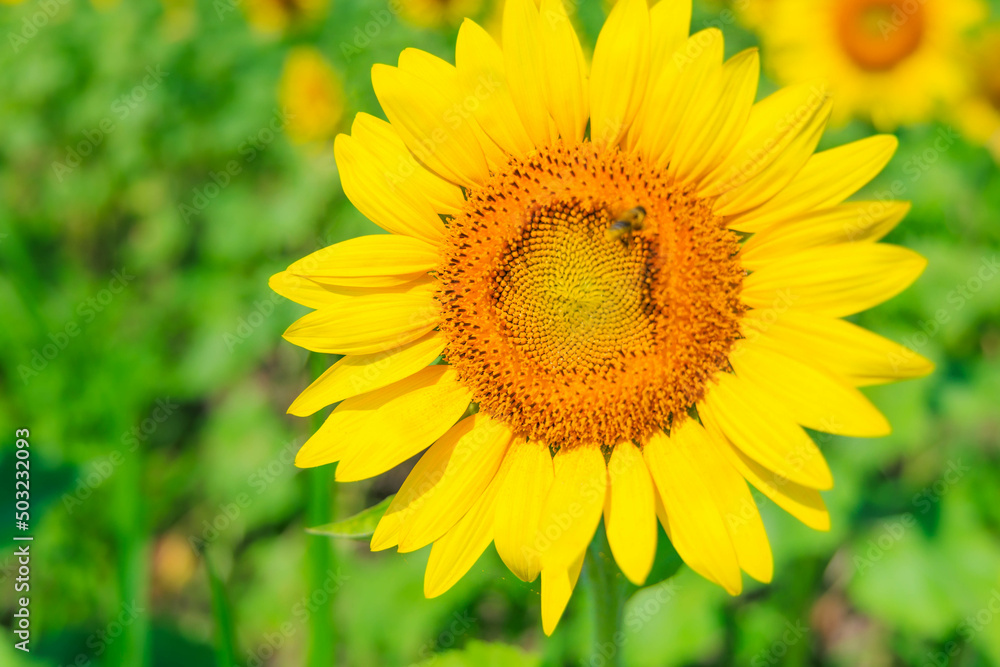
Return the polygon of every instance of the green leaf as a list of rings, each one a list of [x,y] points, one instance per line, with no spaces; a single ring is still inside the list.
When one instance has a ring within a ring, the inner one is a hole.
[[[365,539],[372,536],[379,521],[395,496],[391,495],[378,504],[343,520],[312,528],[307,528],[306,532],[313,534],[354,539]]]

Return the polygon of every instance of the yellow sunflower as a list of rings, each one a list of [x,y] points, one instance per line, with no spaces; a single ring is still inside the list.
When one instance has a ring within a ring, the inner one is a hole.
[[[266,34],[285,32],[289,27],[298,22],[306,22],[318,19],[326,12],[328,0],[245,0],[244,7],[248,22],[257,31]]]
[[[696,571],[737,595],[744,572],[765,583],[772,578],[771,550],[747,482],[810,527],[826,531],[830,521],[820,493],[834,484],[823,456],[802,427],[851,436],[885,436],[890,425],[856,387],[925,375],[932,366],[917,354],[840,319],[891,298],[919,276],[926,260],[905,248],[877,243],[909,210],[906,202],[844,202],[883,168],[898,144],[892,136],[878,136],[813,155],[830,113],[830,99],[810,85],[787,88],[755,104],[759,64],[753,48],[724,61],[722,33],[712,28],[689,36],[690,0],[620,1],[611,12],[588,65],[560,0],[507,0],[502,46],[471,20],[460,26],[455,66],[420,50],[403,50],[397,66],[375,65],[372,84],[389,122],[362,113],[334,145],[344,191],[361,212],[390,233],[352,239],[309,255],[270,280],[276,292],[315,310],[288,328],[285,339],[314,352],[345,355],[300,395],[288,411],[301,417],[340,402],[296,456],[302,468],[337,462],[336,479],[349,482],[377,476],[426,449],[378,525],[370,547],[410,552],[432,544],[424,586],[427,597],[439,596],[463,576],[492,542],[511,572],[527,582],[541,576],[543,630],[551,634],[577,581],[585,550],[603,518],[611,552],[628,580],[644,583],[654,560],[657,515],[679,554]]]
[[[332,138],[340,126],[344,110],[344,98],[343,87],[340,77],[324,56],[314,47],[297,47],[291,51],[287,57],[279,85],[279,101],[287,118],[286,131],[292,142],[301,144],[324,141]]]
[[[445,25],[457,25],[467,16],[478,14],[482,4],[482,0],[398,0],[400,15],[408,22],[418,27],[427,28],[433,28]]]
[[[821,78],[829,84],[835,99],[833,113],[834,123],[840,124],[855,116],[870,119],[879,129],[889,130],[899,125],[929,120],[941,105],[954,104],[964,89],[965,73],[960,55],[965,32],[985,16],[985,9],[980,0],[772,0],[766,11],[766,19],[759,27],[769,64],[781,83],[794,83]]]
[[[970,64],[973,76],[968,96],[957,104],[954,114],[957,123],[964,133],[970,140],[988,147],[996,159],[1000,162],[1000,26],[994,25],[983,31],[971,48]]]

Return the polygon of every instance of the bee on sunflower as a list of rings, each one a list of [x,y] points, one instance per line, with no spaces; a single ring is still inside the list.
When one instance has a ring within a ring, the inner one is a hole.
[[[734,595],[742,591],[742,572],[764,583],[772,579],[772,553],[749,485],[813,529],[827,530],[831,521],[820,492],[834,485],[824,457],[804,428],[862,438],[886,435],[890,425],[857,387],[921,376],[932,370],[925,358],[841,319],[896,296],[922,273],[926,260],[904,248],[877,242],[906,216],[906,202],[845,201],[881,170],[897,148],[893,136],[876,136],[816,154],[833,103],[814,85],[791,86],[756,103],[759,56],[753,48],[724,61],[722,33],[710,28],[689,36],[691,0],[620,0],[611,11],[589,63],[560,0],[507,0],[501,45],[472,20],[461,24],[454,65],[414,48],[402,51],[397,66],[375,65],[372,84],[388,121],[362,113],[334,145],[344,191],[359,210],[389,233],[356,238],[310,254],[270,279],[273,290],[314,310],[288,328],[284,338],[313,352],[344,355],[296,399],[288,411],[301,417],[338,404],[296,457],[302,468],[337,462],[337,481],[372,478],[423,452],[375,530],[370,547],[410,552],[432,544],[423,587],[428,598],[442,594],[466,573],[492,542],[510,571],[527,582],[540,577],[543,631],[552,633],[575,587],[590,540],[603,522],[612,555],[629,581],[645,583],[655,558],[658,520],[688,566]]]

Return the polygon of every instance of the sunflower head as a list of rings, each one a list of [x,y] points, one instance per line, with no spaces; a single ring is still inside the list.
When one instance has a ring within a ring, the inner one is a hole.
[[[285,338],[310,350],[345,355],[298,397],[289,412],[302,416],[339,403],[297,456],[301,467],[337,462],[341,481],[369,478],[424,452],[378,525],[371,548],[410,551],[432,544],[424,585],[427,596],[441,595],[469,569],[491,542],[514,575],[530,582],[541,576],[543,629],[552,632],[576,584],[586,546],[603,520],[613,556],[630,581],[644,583],[652,567],[659,523],[689,566],[735,595],[742,590],[742,571],[763,582],[772,577],[771,551],[748,483],[809,526],[824,531],[830,523],[820,492],[834,483],[824,458],[803,428],[854,436],[884,436],[890,426],[857,387],[926,374],[931,365],[917,354],[840,319],[891,298],[916,279],[926,262],[907,249],[876,243],[907,214],[905,202],[845,201],[879,172],[897,148],[894,137],[878,136],[815,154],[832,107],[825,87],[796,85],[757,101],[759,54],[751,49],[724,61],[722,33],[712,28],[689,36],[689,2],[622,0],[613,8],[588,62],[560,0],[508,0],[501,44],[468,19],[459,30],[455,64],[409,48],[395,65],[373,68],[373,85],[388,122],[362,113],[334,146],[345,193],[363,214],[391,233],[358,238],[315,252],[272,278],[273,289],[315,310],[288,328]]]
[[[882,129],[928,120],[939,106],[953,104],[962,93],[965,76],[962,55],[967,31],[986,15],[982,0],[768,0],[765,14],[767,19],[758,25],[763,42],[771,57],[770,65],[779,79],[788,84],[818,78],[828,81],[835,96],[834,120],[839,123],[856,116],[869,119]]]

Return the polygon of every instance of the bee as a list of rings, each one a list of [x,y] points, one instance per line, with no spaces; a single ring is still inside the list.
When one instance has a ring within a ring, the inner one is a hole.
[[[619,239],[624,240],[626,236],[632,232],[643,229],[646,212],[644,208],[639,206],[630,209],[618,217],[616,221],[606,229],[606,235],[609,240]]]

